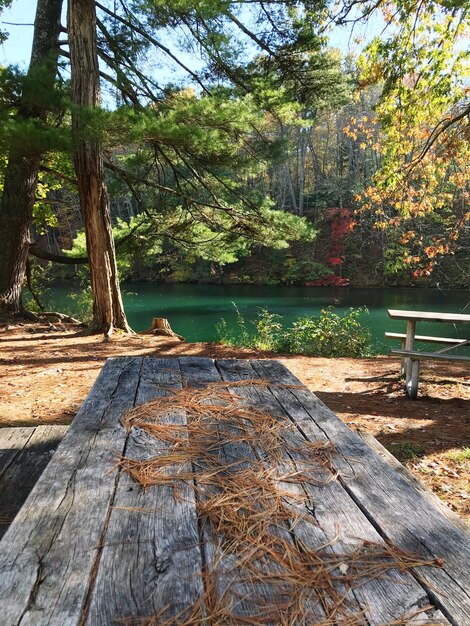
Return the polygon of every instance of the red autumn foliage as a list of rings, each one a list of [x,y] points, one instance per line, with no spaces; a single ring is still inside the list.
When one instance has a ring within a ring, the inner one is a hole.
[[[339,275],[332,273],[328,274],[317,280],[304,282],[305,286],[323,286],[344,287],[349,286],[349,279],[341,276],[341,272],[342,266],[345,260],[345,247],[344,242],[346,235],[352,231],[356,223],[352,218],[352,214],[351,209],[335,207],[327,210],[325,214],[326,221],[329,222],[329,244],[324,257],[324,262],[329,265],[332,269],[339,268]]]
[[[326,219],[330,221],[330,240],[331,242],[326,261],[331,265],[340,265],[344,262],[345,256],[344,240],[347,234],[353,230],[356,223],[352,218],[350,209],[335,207],[329,209],[325,215]]]

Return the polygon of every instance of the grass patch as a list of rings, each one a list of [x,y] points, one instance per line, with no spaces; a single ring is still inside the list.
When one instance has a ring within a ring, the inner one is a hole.
[[[425,455],[425,449],[421,446],[417,444],[410,442],[405,442],[403,443],[394,443],[390,445],[389,450],[400,462],[404,464],[406,463],[422,457]]]
[[[466,447],[458,450],[453,450],[447,453],[446,456],[448,459],[458,463],[459,462],[470,460],[470,447]]]

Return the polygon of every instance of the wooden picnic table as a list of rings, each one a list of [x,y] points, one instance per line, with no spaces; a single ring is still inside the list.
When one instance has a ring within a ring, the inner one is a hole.
[[[415,341],[416,329],[417,322],[434,322],[458,324],[465,324],[470,323],[470,315],[449,313],[401,310],[393,310],[389,309],[388,314],[391,319],[405,320],[407,322],[405,348],[407,350],[413,350]],[[460,343],[456,340],[456,347]]]
[[[402,365],[402,370],[405,377],[407,393],[413,400],[417,397],[419,378],[420,360],[442,360],[466,362],[470,362],[470,357],[448,354],[454,349],[469,344],[469,339],[456,339],[453,343],[451,338],[446,338],[416,335],[416,326],[418,322],[435,322],[456,324],[470,324],[470,315],[464,314],[432,312],[401,310],[388,310],[388,314],[391,319],[405,320],[407,324],[402,350],[391,350],[392,354],[403,356]],[[415,349],[415,340],[421,340],[426,342],[448,344],[444,347],[434,352],[426,352]],[[396,333],[384,333],[389,337],[402,337]]]
[[[222,438],[217,457],[230,479],[254,460],[264,465],[266,475],[283,487],[282,504],[293,517],[278,523],[273,534],[301,555],[307,576],[317,566],[320,555],[328,555],[331,580],[340,587],[323,591],[340,599],[359,624],[450,624],[464,626],[470,625],[470,534],[462,522],[383,459],[298,381],[287,368],[275,361],[196,358],[137,358],[109,359],[53,457],[0,543],[0,626],[105,626],[113,624],[281,624],[281,618],[270,620],[266,617],[279,600],[278,565],[267,564],[270,575],[251,586],[227,544],[201,513],[205,499],[197,485],[201,465],[196,458],[169,469],[169,474],[194,469],[196,479],[182,481],[177,492],[172,484],[159,484],[143,489],[116,462],[126,457],[144,462],[164,455],[169,445],[138,426],[126,430],[120,420],[129,409],[156,398],[225,381],[235,404],[273,416],[280,443],[273,457],[263,447],[263,436],[257,443],[243,437],[229,439],[235,430],[222,420],[214,436]],[[417,566],[375,570],[350,589],[346,583],[358,563],[349,557],[363,550],[392,550],[409,551]],[[316,586],[302,591],[306,609],[317,618],[304,622],[298,617],[282,624],[345,623],[329,614],[328,601],[315,605],[310,594],[322,588],[320,579]],[[188,607],[198,607],[200,617],[214,611],[214,594],[224,597],[235,617],[184,620]],[[191,432],[188,415],[179,407],[159,415],[156,423]],[[308,476],[313,462],[301,445],[331,452],[316,468],[315,480]],[[419,563],[424,559],[437,559],[433,566]]]

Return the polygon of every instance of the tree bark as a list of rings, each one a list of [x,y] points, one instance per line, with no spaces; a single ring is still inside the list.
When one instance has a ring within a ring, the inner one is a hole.
[[[297,213],[300,217],[304,215],[305,180],[306,155],[307,147],[307,129],[300,129],[299,136],[299,170],[298,183],[299,187],[298,192],[298,208]]]
[[[86,239],[93,296],[93,320],[91,326],[92,331],[102,331],[109,337],[115,327],[130,332],[124,311],[118,277],[114,241],[112,231],[108,195],[104,177],[103,151],[100,139],[87,134],[83,113],[100,105],[100,91],[99,72],[96,41],[96,10],[94,0],[69,0],[68,9],[68,28],[72,81],[72,121],[74,162]]]
[[[25,275],[36,187],[41,153],[32,151],[26,140],[22,144],[10,147],[4,182],[4,187],[0,205],[0,317],[19,312],[21,308],[21,294]],[[57,70],[58,48],[58,39],[61,27],[60,23],[62,0],[39,0],[37,5],[31,59],[27,78],[31,78],[35,70],[41,65],[44,69],[41,75],[45,92],[48,87],[53,88]],[[47,110],[43,105],[34,105],[33,81],[26,81],[17,115],[18,121],[33,120],[38,124],[45,122],[47,117]]]

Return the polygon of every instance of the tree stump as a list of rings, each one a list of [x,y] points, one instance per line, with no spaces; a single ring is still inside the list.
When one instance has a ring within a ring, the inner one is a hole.
[[[173,337],[179,339],[180,341],[184,341],[183,337],[172,330],[170,324],[166,318],[153,318],[151,327],[145,331],[144,331],[139,334],[152,335],[164,336]]]

